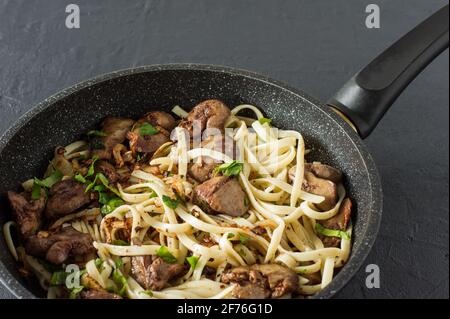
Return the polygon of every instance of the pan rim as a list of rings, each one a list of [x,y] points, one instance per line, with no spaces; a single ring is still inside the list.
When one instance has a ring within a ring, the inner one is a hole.
[[[302,91],[283,82],[252,71],[233,67],[217,65],[192,63],[171,63],[165,64],[147,65],[122,69],[95,76],[58,91],[32,107],[15,121],[0,137],[0,154],[14,135],[25,125],[37,115],[59,100],[67,97],[83,89],[106,81],[125,76],[142,73],[160,71],[175,71],[179,70],[194,71],[207,71],[234,75],[260,81],[295,95],[313,105],[333,121],[337,127],[343,130],[358,152],[365,166],[367,178],[370,186],[371,206],[368,210],[371,216],[366,227],[366,233],[370,234],[363,241],[357,251],[352,251],[350,259],[329,285],[312,298],[321,299],[330,298],[347,285],[363,264],[375,242],[381,223],[383,200],[380,177],[374,161],[367,148],[357,133],[326,105]],[[8,271],[2,260],[0,260],[0,282],[15,298],[37,298]]]

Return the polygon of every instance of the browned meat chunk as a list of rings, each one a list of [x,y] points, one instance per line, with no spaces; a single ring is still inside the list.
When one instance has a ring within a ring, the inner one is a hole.
[[[171,264],[158,257],[146,256],[136,256],[132,258],[132,273],[137,282],[146,289],[155,290],[160,290],[168,286],[170,281],[182,275],[185,271],[185,266],[178,264]]]
[[[219,176],[211,179],[195,187],[194,191],[193,202],[198,205],[207,212],[213,214],[224,214],[232,216],[241,216],[247,212],[249,205],[246,194],[242,189],[237,179],[233,177]]]
[[[304,177],[302,185],[302,190],[306,191],[306,192],[325,197],[325,200],[321,203],[316,205],[320,210],[325,211],[329,210],[335,206],[337,202],[338,198],[337,189],[337,185],[330,180],[319,177],[314,173],[311,164],[306,164],[305,166]],[[332,178],[336,180],[336,176],[333,176],[330,170],[326,173],[324,173],[327,169],[323,167],[330,167],[323,165],[321,171],[320,169],[320,173],[324,176],[332,176]],[[289,171],[289,178],[291,182],[295,179],[295,174],[296,166],[293,166]],[[322,165],[317,163],[314,165]]]
[[[159,111],[149,112],[137,122],[132,132],[127,133],[127,137],[130,141],[130,147],[134,154],[138,152],[143,153],[149,153],[153,154],[159,147],[170,140],[170,132],[175,126],[175,120],[170,114]],[[149,124],[159,132],[152,134],[146,134],[142,129],[144,124]]]
[[[105,291],[93,289],[89,289],[89,290],[82,291],[80,294],[80,298],[83,299],[121,299],[123,298],[119,295]]]
[[[257,264],[250,266],[243,266],[234,268],[222,275],[221,281],[228,284],[237,284],[236,288],[233,291],[233,296],[240,299],[254,299],[277,298],[282,297],[283,295],[295,292],[298,288],[298,278],[294,271],[277,264]]]
[[[7,194],[11,208],[13,212],[13,216],[18,226],[19,232],[23,240],[34,234],[38,231],[41,224],[42,214],[45,208],[45,197],[42,192],[41,196],[38,200],[33,200],[30,193],[22,193],[20,194],[10,191]]]
[[[125,118],[111,117],[107,117],[103,122],[101,126],[103,131],[106,135],[102,137],[97,137],[91,140],[90,146],[93,151],[93,154],[97,155],[100,159],[104,159],[109,160],[112,156],[112,150],[115,145],[120,144],[124,142],[127,134],[133,125],[134,121],[130,119]]]
[[[199,133],[203,132],[206,128],[213,128],[223,130],[226,122],[228,118],[231,114],[230,110],[222,101],[214,99],[206,100],[202,102],[193,108],[191,112],[188,114],[187,118],[182,120],[179,126],[185,129],[189,132],[192,138],[193,128],[195,126]]]
[[[58,182],[51,187],[50,192],[50,196],[48,200],[45,213],[47,218],[52,219],[67,215],[72,213],[88,204],[90,201],[90,196],[85,191],[85,187],[81,184],[72,179],[69,179]]]
[[[188,166],[188,176],[192,178],[198,182],[202,183],[211,178],[214,170],[221,162],[215,160],[207,156],[203,156],[203,157],[196,159],[194,163],[190,163]],[[237,152],[236,146],[232,138],[228,136],[220,135],[214,135],[201,142],[200,147],[202,148],[209,149],[224,153],[231,158],[235,160]]]
[[[336,184],[328,180],[316,177],[313,173],[307,172],[305,171],[304,179],[302,185],[302,189],[307,192],[317,195],[323,196],[325,198],[323,202],[315,205],[321,210],[326,211],[332,209],[336,204],[338,199],[337,188]]]
[[[139,121],[145,122],[149,123],[154,126],[159,126],[170,132],[176,126],[176,122],[172,115],[168,113],[161,111],[153,111],[144,115]]]
[[[130,142],[130,147],[133,153],[133,154],[140,153],[148,153],[153,154],[160,146],[169,141],[170,141],[169,136],[167,132],[160,129],[159,133],[152,135],[147,135],[141,136],[138,128],[132,132],[128,132],[127,137]]]
[[[95,251],[92,242],[91,235],[83,233],[77,231],[71,227],[66,227],[54,233],[41,232],[28,238],[28,239],[25,243],[25,249],[27,253],[33,256],[43,258],[54,264],[62,264],[69,260],[79,261],[88,259]]]
[[[314,163],[306,163],[305,166],[305,171],[307,171],[311,172],[316,176],[320,178],[329,180],[337,184],[341,182],[342,182],[343,176],[341,171],[330,166],[316,162],[312,162]]]
[[[202,183],[210,179],[214,170],[217,166],[219,164],[215,163],[208,163],[205,161],[206,157],[205,157],[202,162],[198,163],[190,163],[188,166],[188,176],[194,179],[198,182]]]
[[[352,203],[349,198],[345,198],[341,204],[338,214],[329,219],[325,220],[319,222],[322,226],[328,229],[338,230],[345,231],[348,227],[351,217]],[[320,236],[326,247],[339,247],[341,239],[337,237]]]
[[[114,184],[118,182],[120,178],[120,176],[116,171],[116,170],[113,165],[108,162],[104,160],[103,160],[96,162],[96,172],[98,173],[102,173],[108,180],[110,184]]]

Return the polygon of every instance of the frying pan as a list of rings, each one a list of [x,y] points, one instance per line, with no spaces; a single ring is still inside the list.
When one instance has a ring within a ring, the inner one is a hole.
[[[302,92],[278,81],[250,72],[227,67],[195,64],[175,64],[147,66],[114,72],[91,79],[64,90],[44,100],[19,119],[0,139],[0,224],[11,218],[5,195],[6,190],[17,189],[19,182],[42,173],[51,159],[55,146],[67,144],[81,137],[83,133],[95,127],[104,117],[113,115],[137,118],[150,110],[169,110],[177,103],[188,110],[200,101],[211,98],[221,99],[231,106],[241,103],[249,103],[258,106],[278,127],[300,131],[304,136],[306,144],[312,151],[309,159],[324,162],[342,170],[346,177],[346,189],[356,205],[353,216],[354,230],[351,258],[329,285],[314,298],[330,298],[349,281],[361,266],[376,238],[382,214],[382,191],[376,167],[362,140],[369,135],[383,115],[403,90],[428,63],[449,46],[449,9],[447,5],[400,39],[349,80],[327,103],[321,103]],[[44,293],[34,286],[26,284],[17,272],[15,262],[9,253],[4,241],[0,239],[0,281],[16,298],[29,298],[42,297]]]

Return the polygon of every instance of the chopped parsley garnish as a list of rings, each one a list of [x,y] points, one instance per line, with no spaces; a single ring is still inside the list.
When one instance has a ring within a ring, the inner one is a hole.
[[[267,123],[269,126],[273,126],[270,124],[272,123],[272,119],[266,118],[262,117],[264,118],[261,118],[258,120],[260,124],[264,125],[265,124]]]
[[[168,207],[172,209],[174,209],[179,205],[180,201],[180,200],[178,197],[176,200],[169,197],[170,196],[163,195],[162,198],[163,203]]]
[[[102,267],[103,263],[103,261],[99,258],[97,258],[94,262],[96,267],[98,268],[96,269],[100,269]]]
[[[63,176],[63,174],[61,171],[57,170],[55,170],[46,178],[42,180],[35,178],[33,182],[43,187],[50,188],[55,184],[61,180]]]
[[[104,132],[99,130],[92,130],[87,133],[88,137],[104,137],[108,135]]]
[[[350,239],[350,235],[347,232],[339,230],[330,229],[323,227],[320,223],[316,223],[314,228],[317,233],[328,237],[336,237],[349,240]]]
[[[87,173],[86,176],[87,177],[94,175],[95,171],[95,164],[98,159],[99,159],[98,156],[94,155],[92,158],[92,163],[90,165]]]
[[[175,263],[177,260],[171,253],[167,247],[163,246],[162,246],[158,249],[157,254],[157,256],[161,258],[165,261],[169,263]]]
[[[102,173],[98,173],[97,176],[100,181],[107,189],[115,194],[119,197],[120,197],[120,194],[117,189],[111,186],[110,185],[108,180]]]
[[[86,184],[87,182],[86,178],[84,177],[80,174],[76,174],[74,177],[75,180],[83,184]]]
[[[106,215],[112,212],[119,207],[123,205],[124,205],[124,201],[121,199],[117,197],[114,197],[110,199],[102,206],[101,211],[102,215]],[[103,194],[105,193],[101,193],[99,194]]]
[[[122,296],[124,296],[126,292],[127,286],[127,281],[125,277],[116,269],[113,272],[113,280],[114,282],[117,286],[118,290],[117,292]]]
[[[228,233],[227,238],[230,239],[234,237],[235,235],[232,233]]]
[[[199,257],[195,256],[190,256],[186,258],[186,260],[189,264],[194,271],[195,269],[199,259]]]
[[[63,174],[62,172],[58,170],[54,170],[48,177],[42,180],[38,179],[39,178],[34,178],[34,182],[32,192],[32,199],[35,200],[39,199],[41,195],[41,188],[43,187],[46,189],[48,189],[58,182],[63,178]]]
[[[243,168],[243,164],[239,162],[235,161],[230,162],[232,163],[226,163],[222,164],[215,168],[215,172],[217,172],[221,173],[226,176],[234,176],[239,175]]]
[[[50,280],[50,285],[53,286],[64,285],[67,277],[68,275],[69,274],[64,271],[56,271],[58,272],[53,272],[53,273]]]
[[[158,134],[159,132],[155,127],[150,124],[146,122],[139,127],[140,136],[141,135],[142,137],[146,136]]]
[[[33,184],[32,193],[32,199],[34,200],[38,200],[40,198],[41,194],[41,186],[35,183]]]
[[[119,257],[115,262],[116,269],[117,268],[121,268],[123,266],[123,262],[122,258]]]
[[[245,245],[245,244],[249,243],[247,242],[250,241],[251,238],[243,234],[239,233],[239,239],[240,243]]]
[[[94,188],[94,190],[98,191],[99,192],[105,191],[107,189],[119,197],[120,197],[120,194],[118,190],[110,185],[108,179],[101,173],[97,173],[94,180],[87,186],[85,192],[87,192]],[[96,185],[99,180],[103,185]]]
[[[81,287],[73,288],[71,291],[69,297],[69,299],[76,299],[78,295],[84,288],[84,286],[79,286]]]

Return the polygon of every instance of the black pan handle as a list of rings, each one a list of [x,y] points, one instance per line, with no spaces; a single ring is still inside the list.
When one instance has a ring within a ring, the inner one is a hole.
[[[341,115],[344,114],[357,130],[361,137],[365,138],[369,135],[392,104],[410,82],[437,56],[449,46],[449,6],[447,5],[435,13],[404,36],[382,53],[349,80],[327,103],[338,111]]]

